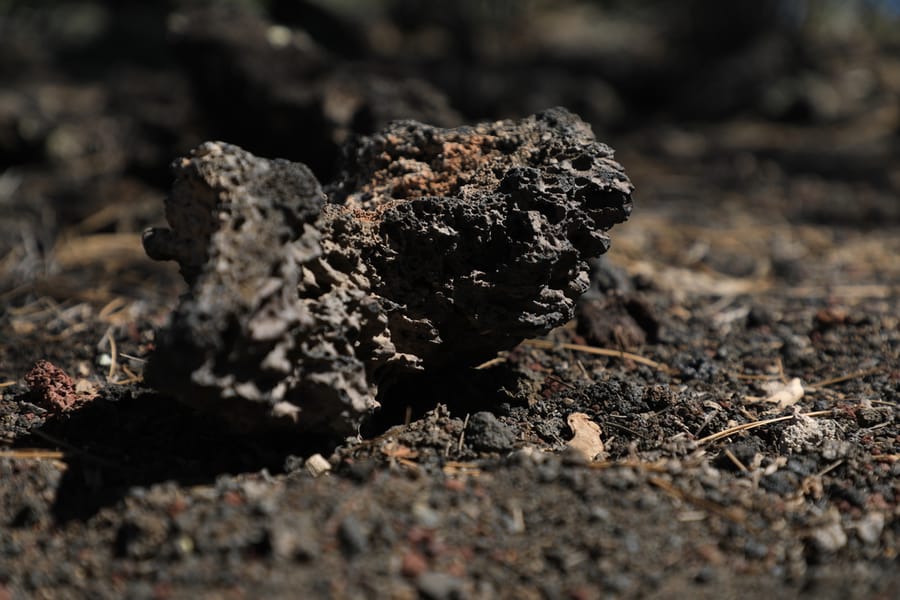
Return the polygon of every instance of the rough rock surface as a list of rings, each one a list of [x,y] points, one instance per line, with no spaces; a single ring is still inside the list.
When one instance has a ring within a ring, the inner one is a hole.
[[[345,148],[342,171],[324,193],[310,171],[301,164],[258,158],[232,145],[208,142],[175,164],[176,182],[165,207],[171,229],[148,230],[143,243],[151,258],[177,260],[191,288],[163,334],[147,377],[187,399],[252,427],[273,422],[265,414],[308,430],[349,433],[377,402],[379,388],[412,371],[472,366],[530,336],[540,335],[572,319],[576,300],[589,286],[587,260],[605,252],[610,242],[606,230],[629,217],[632,187],[609,147],[596,142],[588,125],[564,109],[553,109],[519,121],[504,121],[454,129],[440,129],[412,121],[397,121],[375,136],[360,138]]]

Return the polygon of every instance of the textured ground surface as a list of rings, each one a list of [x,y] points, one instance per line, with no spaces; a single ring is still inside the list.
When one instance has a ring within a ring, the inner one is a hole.
[[[145,385],[140,379],[161,327],[185,288],[175,267],[146,260],[138,238],[144,226],[161,224],[158,207],[170,180],[164,165],[204,139],[225,138],[273,156],[228,114],[200,113],[189,92],[192,64],[180,69],[125,61],[115,73],[85,69],[76,76],[23,35],[5,36],[0,68],[10,82],[0,101],[0,155],[11,164],[0,177],[2,306],[0,332],[0,597],[278,597],[304,590],[331,597],[779,597],[892,598],[900,595],[900,407],[900,179],[896,170],[900,63],[890,45],[879,49],[869,39],[817,45],[802,57],[780,51],[782,40],[762,40],[735,63],[717,64],[672,93],[663,115],[640,127],[641,80],[669,72],[650,42],[625,57],[591,45],[591,62],[577,53],[598,36],[579,37],[592,12],[573,3],[524,41],[502,34],[518,50],[538,43],[545,58],[503,63],[502,44],[472,47],[481,69],[461,60],[433,70],[419,45],[438,25],[417,36],[401,27],[373,36],[383,56],[421,56],[422,64],[401,60],[378,76],[421,75],[466,117],[522,115],[565,102],[592,122],[599,138],[611,143],[637,189],[633,217],[612,231],[613,247],[594,268],[592,290],[577,307],[575,319],[542,339],[528,341],[483,366],[407,382],[391,407],[359,437],[339,440],[290,435],[240,435]],[[367,134],[382,126],[374,109],[339,120],[365,103],[321,83],[312,113],[303,113],[310,96],[270,84],[261,65],[276,64],[269,54],[252,69],[262,89],[282,90],[246,100],[274,103],[271,144],[293,138],[278,118],[309,118],[306,155],[337,156],[336,132],[352,126]],[[567,442],[590,440],[599,425],[603,449],[592,462]],[[81,37],[54,20],[69,53]],[[702,103],[686,101],[689,86],[705,90]],[[692,110],[720,115],[686,125]],[[609,113],[631,119],[620,130],[610,126]],[[633,61],[627,78],[610,63]],[[9,31],[29,31],[34,15]],[[91,65],[90,45],[77,57]],[[328,49],[333,32],[315,39]],[[32,67],[12,69],[9,56]],[[324,19],[321,28],[349,25]]]

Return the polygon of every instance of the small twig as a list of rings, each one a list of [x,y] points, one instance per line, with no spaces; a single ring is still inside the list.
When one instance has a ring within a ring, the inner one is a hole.
[[[726,448],[724,451],[725,456],[735,464],[739,469],[741,471],[745,473],[749,472],[749,470],[743,463],[730,449]]]
[[[705,417],[703,422],[700,428],[696,431],[695,436],[700,434],[712,421],[719,413],[722,409],[719,407],[715,409]]]
[[[879,462],[891,462],[891,463],[900,461],[900,454],[884,454],[872,456],[872,460]]]
[[[659,488],[671,496],[679,500],[686,502],[720,517],[738,524],[745,525],[746,518],[739,509],[730,509],[704,498],[694,496],[678,488],[671,483],[659,477],[653,476],[648,476],[648,482]]]
[[[551,374],[546,377],[548,380],[557,382],[559,384],[572,390],[577,390],[577,386],[567,382],[562,379],[558,376]]]
[[[875,404],[887,406],[897,406],[896,402],[881,400],[875,399],[870,401],[873,404]]]
[[[731,427],[714,434],[707,436],[696,441],[697,445],[701,445],[727,437],[739,432],[775,423],[793,419],[797,416],[810,417],[816,417],[834,414],[832,410],[817,411],[779,417],[752,422]]]
[[[91,327],[86,323],[74,323],[58,334],[52,335],[48,335],[46,339],[53,342],[63,341],[77,334],[87,330]]]
[[[14,381],[7,381],[3,382],[0,382],[0,388],[3,388],[11,386],[16,384],[18,382]]]
[[[870,432],[887,427],[891,426],[893,423],[893,417],[889,420],[870,427],[865,428],[861,428],[859,431]]]
[[[734,376],[738,379],[745,380],[759,380],[768,381],[773,380],[778,378],[778,375],[755,374],[743,374],[739,373]]]
[[[480,364],[473,369],[477,370],[484,370],[503,363],[507,361],[507,356],[498,356]]]
[[[835,469],[844,463],[844,459],[841,459],[828,466],[816,473],[816,477],[821,477]]]
[[[465,436],[466,429],[469,421],[470,415],[471,414],[467,413],[464,422],[462,430],[459,437],[457,448],[457,453],[461,454]]]
[[[645,472],[665,473],[669,471],[664,460],[653,463],[644,462],[631,459],[625,459],[623,460],[612,460],[592,462],[587,464],[587,468],[604,470],[617,467],[630,468]]]
[[[108,383],[114,383],[113,379],[117,368],[117,361],[118,357],[117,346],[112,332],[113,328],[109,327],[104,335],[101,339],[98,345],[102,346],[104,339],[108,341],[110,348],[110,363],[107,378]]]
[[[469,462],[448,461],[443,465],[442,470],[445,475],[467,475],[476,476],[481,474],[479,463]]]
[[[114,336],[110,329],[108,336],[110,347],[110,352],[111,360],[109,369],[107,377],[107,380],[111,382],[113,380],[117,366],[117,345],[115,341]]]
[[[646,365],[666,373],[670,373],[670,368],[664,364],[639,355],[623,351],[569,343],[557,343],[546,340],[528,339],[522,343],[536,348],[549,349],[566,349],[591,354],[618,358],[635,362]]]
[[[65,454],[63,452],[36,448],[37,449],[26,449],[4,450],[0,450],[0,458],[27,459],[47,459],[58,460],[64,458]]]
[[[33,283],[29,282],[15,287],[4,292],[0,293],[0,301],[5,301],[9,299],[25,293],[30,292],[33,288]]]
[[[625,431],[635,436],[639,437],[643,439],[648,439],[647,436],[637,431],[609,420],[604,422],[604,425],[611,426]]]
[[[128,301],[121,297],[117,296],[111,300],[101,309],[97,315],[97,318],[102,321],[106,320],[115,313],[126,306]]]
[[[782,383],[787,384],[789,380],[788,379],[785,370],[783,361],[781,357],[779,356],[776,361],[777,368],[779,377]]]
[[[858,371],[841,376],[828,379],[819,382],[811,385],[809,387],[814,389],[821,388],[853,379],[862,377],[876,373],[882,370],[881,366],[869,369]]]
[[[119,356],[120,357],[125,358],[129,360],[141,363],[146,363],[147,359],[142,358],[121,352],[120,351]]]
[[[576,364],[579,368],[586,380],[590,382],[592,379],[590,375],[587,371],[581,360],[576,360]]]
[[[120,385],[126,385],[134,383],[138,383],[143,381],[143,376],[135,373],[129,369],[127,365],[123,364],[121,366],[122,370],[127,376],[127,378],[122,380],[116,381],[112,381],[109,383],[114,383]]]

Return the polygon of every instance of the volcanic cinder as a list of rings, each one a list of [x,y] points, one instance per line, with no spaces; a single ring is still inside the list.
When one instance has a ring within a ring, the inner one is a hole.
[[[306,165],[262,158],[229,144],[209,141],[174,163],[175,183],[165,205],[169,229],[150,229],[144,235],[144,248],[153,259],[177,261],[190,288],[161,334],[146,374],[148,381],[194,405],[216,413],[248,430],[285,426],[309,431],[351,434],[391,384],[416,371],[465,369],[572,319],[576,299],[589,287],[587,261],[609,248],[608,229],[630,216],[632,185],[608,146],[597,142],[587,124],[559,107],[518,121],[501,121],[445,130],[413,121],[396,121],[377,134],[352,140],[345,148],[337,179],[323,188]]]

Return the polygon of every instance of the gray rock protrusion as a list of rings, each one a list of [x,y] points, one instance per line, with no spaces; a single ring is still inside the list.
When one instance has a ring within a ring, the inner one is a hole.
[[[147,231],[143,243],[151,258],[177,260],[190,289],[161,335],[147,378],[188,401],[255,429],[279,422],[309,430],[348,434],[377,403],[379,388],[415,370],[469,367],[529,337],[541,335],[572,318],[576,300],[589,286],[587,260],[608,250],[607,229],[629,217],[632,186],[609,147],[596,142],[588,125],[564,109],[555,109],[518,121],[503,121],[443,130],[413,121],[397,121],[376,135],[359,138],[344,148],[343,165],[336,180],[323,190],[305,165],[259,158],[230,144],[207,142],[174,164],[176,180],[165,207],[170,228]]]

